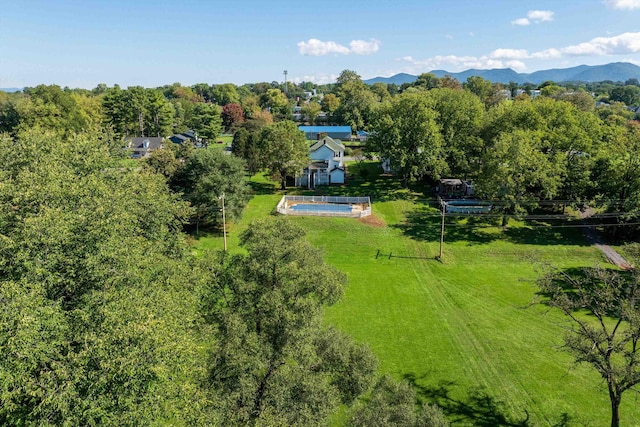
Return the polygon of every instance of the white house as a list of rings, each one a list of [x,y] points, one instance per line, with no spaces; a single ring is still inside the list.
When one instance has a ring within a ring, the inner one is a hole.
[[[344,153],[345,148],[339,140],[335,140],[327,136],[314,143],[310,148],[310,163],[295,180],[295,185],[313,189],[318,185],[342,184],[345,182]]]

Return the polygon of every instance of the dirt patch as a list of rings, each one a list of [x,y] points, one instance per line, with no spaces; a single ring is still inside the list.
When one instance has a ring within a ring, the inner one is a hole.
[[[373,215],[363,217],[359,218],[359,221],[369,226],[381,228],[386,226],[386,223],[380,218]]]

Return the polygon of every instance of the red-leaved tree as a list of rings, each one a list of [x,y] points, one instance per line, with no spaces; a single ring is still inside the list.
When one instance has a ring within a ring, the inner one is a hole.
[[[221,113],[224,127],[226,131],[238,126],[241,123],[245,121],[244,114],[242,108],[239,104],[235,103],[231,103],[224,106]]]

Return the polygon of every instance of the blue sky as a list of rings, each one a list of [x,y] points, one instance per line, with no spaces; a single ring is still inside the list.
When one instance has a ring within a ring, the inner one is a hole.
[[[274,0],[181,0],[0,0],[0,87],[18,87],[45,84],[91,88],[99,83],[153,87],[178,82],[187,85],[202,82],[212,84],[283,81],[285,69],[291,81],[332,82],[343,69],[355,70],[364,78],[392,75],[401,72],[416,74],[436,69],[454,72],[470,68],[511,68],[520,72],[622,61],[640,64],[640,0],[440,0],[388,1],[366,0],[324,0],[315,2]]]

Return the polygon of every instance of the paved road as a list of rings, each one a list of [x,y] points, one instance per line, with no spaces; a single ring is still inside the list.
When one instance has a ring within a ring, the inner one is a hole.
[[[634,267],[626,260],[613,248],[605,244],[602,238],[596,229],[591,227],[587,228],[583,228],[583,233],[589,242],[594,246],[603,252],[607,259],[613,264],[624,270],[632,270]],[[593,209],[589,208],[579,214],[583,220],[593,215],[594,213]]]

